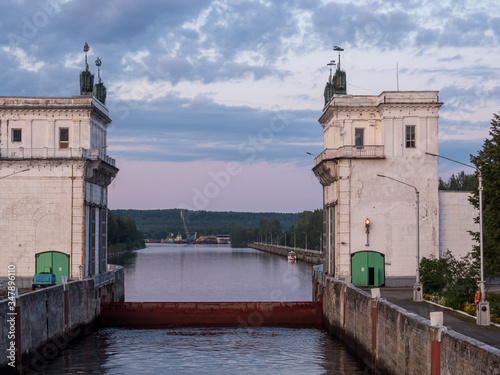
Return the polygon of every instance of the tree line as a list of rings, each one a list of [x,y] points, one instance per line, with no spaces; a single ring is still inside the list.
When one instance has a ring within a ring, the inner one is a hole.
[[[129,216],[115,215],[112,210],[108,210],[108,251],[109,253],[127,250],[139,249],[145,247],[143,233],[139,230],[137,228],[135,221]]]
[[[323,210],[319,209],[312,211],[304,211],[298,214],[293,224],[285,229],[278,220],[270,220],[266,218],[261,220],[258,226],[245,227],[241,225],[234,225],[231,230],[231,241],[234,246],[244,246],[249,243],[254,242],[260,242],[292,247],[314,249],[320,250],[322,242],[322,232]]]
[[[264,213],[242,212],[223,212],[201,211],[182,210],[190,235],[209,235],[226,234],[231,233],[233,226],[238,225],[246,228],[258,226],[261,220],[266,219],[270,221],[277,221],[282,228],[289,228],[294,222],[298,214],[296,213]],[[180,215],[181,209],[163,209],[161,210],[113,210],[115,215],[127,216],[135,220],[137,227],[143,234],[144,238],[157,239],[162,239],[166,238],[171,234],[181,233],[185,237],[184,227]]]

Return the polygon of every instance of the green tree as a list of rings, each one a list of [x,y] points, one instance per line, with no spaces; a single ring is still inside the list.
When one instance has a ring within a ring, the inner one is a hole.
[[[307,249],[318,249],[319,251],[321,241],[322,229],[323,211],[320,209],[312,211],[304,211],[298,214],[295,224],[287,233],[287,243],[290,247],[294,245],[294,234],[295,232],[296,246],[300,248],[306,248],[306,238],[307,240]]]
[[[108,210],[108,244],[113,244],[118,243],[119,238],[119,234],[118,223],[115,216],[111,210]]]
[[[464,171],[460,171],[457,176],[453,174],[447,182],[439,178],[439,190],[454,191],[473,191],[477,186],[477,177],[473,174],[467,174],[466,175]]]
[[[477,282],[479,273],[478,265],[470,253],[458,260],[454,258],[450,251],[444,253],[442,258],[436,259],[433,255],[429,258],[422,258],[420,264],[420,274],[424,292],[427,293],[444,297],[447,305],[453,308],[458,308],[463,304],[467,302],[471,303],[474,299],[474,295],[477,290],[478,286]]]
[[[481,171],[483,180],[483,233],[484,255],[484,268],[486,276],[500,276],[500,114],[494,114],[492,120],[489,134],[491,138],[485,139],[482,150],[480,150],[476,156],[471,155],[471,162]],[[479,210],[479,193],[477,185],[470,200],[471,204]],[[479,243],[479,232],[471,232],[475,239]],[[475,254],[477,259],[479,251],[479,246],[475,246]],[[479,218],[476,218],[476,222],[479,222]]]

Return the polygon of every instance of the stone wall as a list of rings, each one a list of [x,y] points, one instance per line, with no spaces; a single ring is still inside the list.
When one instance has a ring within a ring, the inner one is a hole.
[[[441,326],[431,326],[430,321],[380,298],[373,298],[370,294],[342,281],[336,280],[321,273],[319,267],[315,267],[313,273],[313,299],[321,295],[323,303],[323,320],[325,328],[332,334],[342,339],[375,373],[406,374],[459,374],[464,373],[487,374],[500,374],[500,350],[474,340]]]
[[[299,261],[303,261],[317,265],[323,263],[321,255],[318,251],[314,251],[302,249],[294,249],[289,247],[285,247],[281,246],[261,244],[253,243],[255,244],[248,244],[248,247],[254,249],[271,253],[286,257],[290,251],[295,251],[297,255]]]
[[[124,272],[122,267],[116,267],[109,272],[112,281],[106,285],[96,286],[94,278],[71,282],[65,285],[58,285],[20,295],[17,299],[15,311],[11,312],[8,299],[0,300],[0,331],[2,335],[0,342],[0,374],[13,368],[7,364],[13,361],[17,367],[22,363],[22,373],[29,373],[42,370],[50,360],[58,356],[67,346],[72,339],[87,334],[95,328],[101,313],[101,302],[119,302],[124,300]],[[15,361],[8,358],[11,346],[12,341],[15,347]],[[11,326],[9,319],[14,319],[16,323]],[[11,331],[15,338],[7,336]]]

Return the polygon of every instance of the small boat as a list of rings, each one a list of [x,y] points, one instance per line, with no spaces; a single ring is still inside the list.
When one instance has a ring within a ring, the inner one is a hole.
[[[297,255],[294,251],[290,251],[288,254],[288,260],[297,260]]]

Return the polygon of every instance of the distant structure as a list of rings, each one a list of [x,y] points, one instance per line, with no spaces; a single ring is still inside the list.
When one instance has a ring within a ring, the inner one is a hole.
[[[80,95],[68,97],[0,97],[0,241],[1,245],[0,278],[6,276],[9,265],[15,265],[18,287],[30,286],[33,275],[41,269],[35,269],[35,261],[41,254],[50,253],[64,254],[69,261],[69,268],[45,266],[50,272],[73,279],[80,279],[104,273],[107,267],[107,218],[108,186],[118,172],[113,159],[107,155],[107,129],[111,121],[108,110],[104,105],[106,90],[99,77],[99,83],[93,88],[94,77],[89,70],[87,59],[88,43],[84,46],[85,58],[85,70],[80,73]]]
[[[467,230],[476,229],[473,222],[474,210],[467,202],[468,193],[450,193],[438,192],[438,159],[424,154],[428,152],[438,154],[438,112],[441,105],[437,91],[387,91],[375,96],[348,95],[346,88],[346,73],[340,69],[340,51],[344,50],[337,46],[333,49],[339,53],[337,69],[333,77],[331,71],[325,90],[325,104],[322,115],[319,119],[324,135],[324,151],[315,158],[313,171],[323,186],[324,227],[323,231],[324,273],[347,279],[360,286],[410,286],[415,283],[418,249],[420,257],[438,256],[448,249],[459,256],[471,250],[474,243]],[[417,191],[419,200],[418,223],[416,209]],[[456,214],[452,223],[449,217]]]

